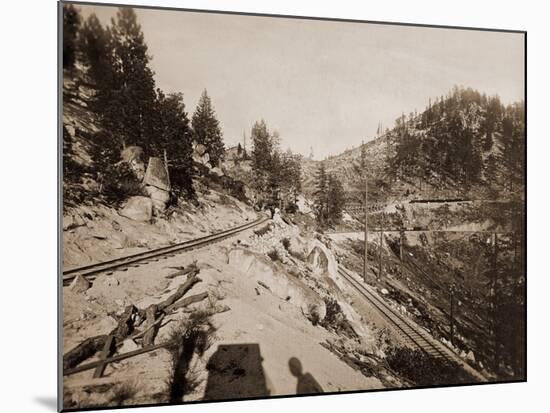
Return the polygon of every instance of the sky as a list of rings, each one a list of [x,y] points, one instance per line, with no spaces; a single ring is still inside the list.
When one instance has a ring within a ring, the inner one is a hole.
[[[455,85],[474,88],[489,95],[499,95],[504,105],[524,98],[524,46],[522,34],[510,33],[311,20],[144,9],[135,9],[148,46],[157,86],[166,92],[182,92],[189,117],[193,112],[204,88],[211,98],[223,131],[226,147],[242,141],[245,133],[249,145],[250,130],[255,121],[264,119],[270,129],[279,131],[282,149],[289,148],[308,157],[312,148],[316,160],[340,153],[374,137],[379,123],[391,129],[396,118],[405,113],[423,110],[430,99],[444,95]],[[116,12],[114,6],[80,6],[84,18],[93,11],[105,25]]]

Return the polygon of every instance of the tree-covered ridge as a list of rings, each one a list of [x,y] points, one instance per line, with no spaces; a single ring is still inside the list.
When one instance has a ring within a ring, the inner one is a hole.
[[[479,184],[490,184],[494,190],[512,192],[518,189],[523,180],[525,133],[524,102],[503,106],[498,96],[488,96],[468,88],[455,87],[448,95],[437,99],[420,114],[403,115],[396,120],[395,128],[385,134],[389,144],[387,155],[386,173],[395,178],[410,180],[418,179],[430,184],[442,187],[458,187],[466,189]]]

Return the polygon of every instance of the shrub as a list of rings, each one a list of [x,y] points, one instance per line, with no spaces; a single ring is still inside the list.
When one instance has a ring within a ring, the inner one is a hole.
[[[290,252],[290,245],[291,243],[289,238],[287,237],[286,237],[282,239],[281,242],[286,250]]]
[[[270,231],[271,231],[272,228],[271,225],[267,224],[267,225],[259,229],[254,231],[255,235],[256,235],[259,237],[263,236],[264,235]]]
[[[297,212],[298,211],[298,207],[296,203],[292,202],[289,202],[286,207],[285,210],[286,213],[293,214]]]
[[[187,167],[178,165],[173,165],[170,169],[170,182],[172,186],[172,190],[175,192],[178,197],[183,197],[187,199],[191,199],[195,198],[196,194],[193,185],[193,178],[192,174]]]
[[[114,388],[112,398],[111,396],[110,402],[117,406],[122,406],[127,401],[133,399],[138,392],[138,387],[135,383],[131,382],[127,382],[120,385]]]
[[[457,363],[439,358],[432,357],[423,351],[404,347],[391,347],[386,353],[386,360],[389,366],[397,373],[419,386],[443,385],[456,384],[471,382],[471,378],[467,375]]]
[[[102,188],[102,193],[108,202],[117,205],[121,203],[131,196],[146,195],[141,182],[136,177],[128,165],[124,163],[120,163],[106,168],[101,180]]]
[[[341,334],[350,338],[358,338],[357,334],[347,319],[340,306],[338,302],[334,299],[330,297],[327,297],[324,299],[326,307],[326,314],[324,318],[320,323],[320,325],[339,334]]]
[[[167,341],[167,348],[171,354],[171,367],[172,371],[171,376],[167,384],[170,389],[170,399],[171,403],[181,403],[183,396],[193,391],[201,383],[191,366],[191,360],[194,354],[201,356],[209,349],[215,340],[215,328],[210,319],[211,313],[207,310],[197,310],[190,314],[188,318],[180,320],[176,326],[170,331]]]
[[[271,259],[273,261],[281,261],[281,259],[277,250],[275,249],[270,250],[267,254]]]

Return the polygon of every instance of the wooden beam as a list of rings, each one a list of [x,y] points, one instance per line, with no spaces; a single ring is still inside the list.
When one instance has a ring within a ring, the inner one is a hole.
[[[105,343],[101,353],[100,354],[100,360],[104,360],[108,358],[111,354],[114,335],[110,334],[105,341]],[[95,370],[93,376],[93,378],[100,378],[103,374],[106,367],[106,363],[101,363]]]
[[[125,353],[112,357],[82,365],[71,369],[68,369],[63,372],[64,376],[75,374],[80,372],[88,370],[93,369],[103,364],[107,364],[120,361],[129,358],[139,355],[165,347],[171,343],[162,343],[133,351]]]

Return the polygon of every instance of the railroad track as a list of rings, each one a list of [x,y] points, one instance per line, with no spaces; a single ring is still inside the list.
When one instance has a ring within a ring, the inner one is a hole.
[[[486,377],[464,362],[453,352],[443,344],[434,338],[426,331],[412,321],[408,319],[392,308],[362,283],[355,278],[350,272],[341,266],[339,266],[338,271],[341,276],[364,298],[386,319],[394,330],[403,340],[408,345],[421,350],[432,357],[441,359],[446,362],[453,362],[458,364],[467,372],[476,379],[480,381],[488,381]]]
[[[70,269],[63,272],[63,285],[69,285],[74,278],[78,275],[85,277],[89,280],[93,280],[99,273],[111,273],[118,270],[126,270],[130,267],[136,267],[150,262],[175,256],[180,253],[202,247],[223,240],[243,231],[255,227],[265,222],[270,218],[262,217],[257,220],[217,233],[191,240],[151,250],[98,263]]]

